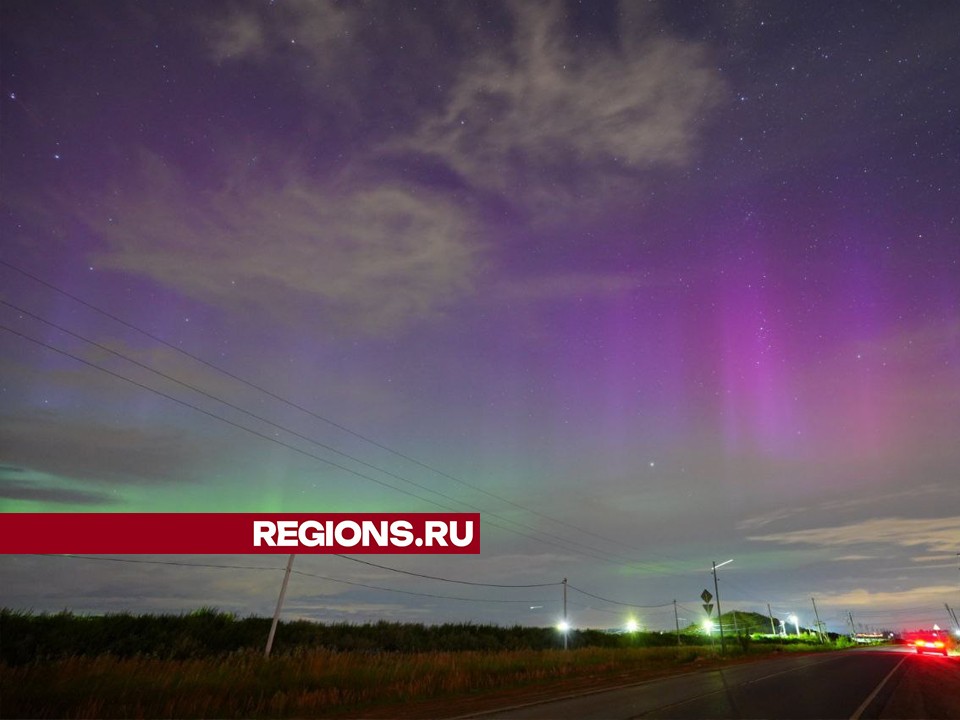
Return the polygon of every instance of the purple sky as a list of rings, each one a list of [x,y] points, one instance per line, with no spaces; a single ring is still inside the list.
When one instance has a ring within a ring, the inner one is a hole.
[[[813,595],[830,630],[843,630],[849,611],[865,627],[947,626],[944,604],[960,605],[960,41],[960,5],[945,2],[511,3],[368,2],[99,3],[8,0],[2,6],[0,325],[0,508],[6,511],[390,511],[482,509],[484,551],[479,558],[389,558],[389,567],[499,585],[569,581],[596,596],[638,605],[680,604],[684,620],[696,622],[711,561],[736,560],[720,572],[724,607],[810,616]],[[233,570],[28,556],[0,558],[0,604],[39,609],[178,611],[208,605],[244,613],[270,613],[281,570]],[[289,615],[323,619],[552,623],[559,612],[560,589],[508,590],[425,581],[331,557],[302,557],[296,567],[310,575],[467,600],[407,595],[299,575],[290,586]],[[674,608],[627,608],[573,592],[570,615],[577,625],[616,626],[631,613],[650,628],[672,627]],[[30,338],[278,440],[272,443],[26,339]],[[280,558],[134,558],[283,567]],[[291,445],[354,470],[349,472],[289,449]]]

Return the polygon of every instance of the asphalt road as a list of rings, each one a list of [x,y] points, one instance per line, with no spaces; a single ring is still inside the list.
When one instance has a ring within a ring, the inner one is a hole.
[[[549,719],[562,718],[594,719],[661,718],[689,718],[850,719],[883,717],[904,677],[923,678],[932,668],[934,674],[944,672],[960,681],[960,659],[926,655],[921,657],[904,649],[891,648],[886,650],[854,650],[832,653],[785,657],[678,676],[602,692],[484,714],[483,718]],[[899,704],[904,717],[940,717],[927,714],[921,698],[907,698]],[[954,689],[929,684],[926,693],[952,693]]]

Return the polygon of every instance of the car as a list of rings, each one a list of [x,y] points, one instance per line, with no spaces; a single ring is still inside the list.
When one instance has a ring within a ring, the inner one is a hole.
[[[945,638],[941,637],[937,632],[932,633],[925,633],[915,639],[914,644],[919,655],[925,652],[939,653],[946,657],[948,653]]]

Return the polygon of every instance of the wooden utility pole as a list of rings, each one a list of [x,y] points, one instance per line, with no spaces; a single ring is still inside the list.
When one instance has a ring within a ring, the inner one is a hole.
[[[815,602],[815,598],[811,598],[812,601],[816,619],[819,638],[821,643],[824,643],[824,639],[822,625],[818,614],[817,607]]]
[[[567,618],[567,578],[564,578],[562,583],[563,587],[563,613],[564,633],[563,631],[564,639],[564,649],[568,650],[568,640],[569,626]]]
[[[724,635],[720,599],[717,576],[717,566],[715,561],[713,561],[713,573],[715,584],[715,592],[717,609],[718,621],[720,631],[721,649],[721,654],[725,653]]]
[[[680,630],[677,606],[677,600],[674,598],[673,603],[675,615],[676,631],[677,643],[679,647],[681,644]]]
[[[287,589],[295,554],[291,554],[288,560],[282,585],[265,649],[265,658],[269,658],[271,651],[283,603]]]

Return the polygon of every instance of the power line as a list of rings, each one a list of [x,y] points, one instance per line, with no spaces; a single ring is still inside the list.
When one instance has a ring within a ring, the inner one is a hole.
[[[502,521],[510,523],[529,531],[553,539],[548,540],[485,520],[486,524],[526,537],[606,562],[636,566],[642,566],[644,563],[545,532],[478,507],[371,464],[247,410],[237,405],[180,380],[126,355],[7,301],[0,300],[1,304],[157,375],[214,401],[327,450],[406,483]],[[215,418],[302,453],[338,468],[450,511],[456,511],[455,508],[432,501],[336,463],[250,429],[142,384],[41,341],[36,340],[4,326],[6,330],[114,376]]]
[[[280,445],[289,449],[378,484],[431,504],[446,510],[453,509],[395,486],[324,458],[290,444],[269,436],[203,409],[197,406],[134,380],[123,375],[97,365],[83,358],[49,344],[26,335],[4,325],[0,325],[0,329],[39,345],[140,388],[156,394],[160,396],[261,438]]]
[[[905,613],[939,612],[939,610],[934,610],[929,606],[917,606],[913,607],[901,607],[890,609],[876,609],[872,610],[868,609],[853,609],[858,617],[864,615],[887,615],[900,612]],[[825,607],[829,608],[835,605],[828,600],[823,600]]]
[[[585,610],[623,617],[623,611],[614,610],[606,608],[595,607],[576,602],[577,601],[567,601],[570,606]],[[655,612],[644,613],[643,616],[645,619],[651,616],[666,617],[665,615],[659,615]],[[672,611],[665,607],[658,612],[663,613],[669,612],[669,617],[672,622],[673,619]],[[672,602],[669,607],[672,608]]]
[[[510,603],[521,603],[525,604],[546,602],[542,599],[531,600],[527,599],[518,600],[496,599],[468,598],[410,591],[388,588],[352,581],[348,581],[303,571],[291,570],[293,574],[316,578],[349,585],[390,592],[414,596],[423,597],[470,602],[491,603],[505,604]]]
[[[678,610],[683,611],[686,615],[695,616],[704,611],[700,610],[692,610],[688,607],[682,604],[677,605]],[[691,624],[695,624],[695,621],[691,621]],[[683,619],[689,620],[689,618],[685,618]]]
[[[603,608],[596,608],[573,601],[568,601],[568,605],[571,607],[589,611],[602,613],[622,617],[624,611],[620,611]]]
[[[546,520],[565,526],[579,532],[635,551],[639,549],[530,508],[467,482],[455,476],[388,446],[263,387],[181,348],[37,276],[7,261],[0,259],[0,264],[72,300],[189,358],[246,386],[300,411],[316,419],[396,456],[464,486]],[[628,561],[632,565],[640,567],[653,565],[590,547],[589,549]],[[498,518],[542,534],[549,534],[488,512]],[[675,563],[676,558],[666,558]],[[573,543],[562,538],[563,542]]]
[[[284,570],[279,567],[245,566],[202,563],[191,563],[176,561],[168,561],[102,557],[86,555],[64,554],[35,554],[36,557],[49,557],[136,564],[159,565],[167,565],[187,567],[226,569],[268,570],[275,571]],[[495,603],[529,603],[546,602],[541,599],[533,600],[525,599],[519,600],[468,598],[435,594],[414,592],[355,582],[296,570],[291,570],[293,574],[320,579],[343,584],[408,595],[433,598],[472,602]]]
[[[672,607],[673,603],[672,602],[652,605],[641,605],[613,600],[596,595],[571,585],[568,582],[567,587],[570,589],[592,598],[613,604],[629,607],[646,609],[657,608]]]
[[[277,423],[186,382],[180,380],[105,345],[73,331],[5,300],[0,299],[0,303],[10,308],[117,357],[210,399],[248,416],[357,463],[414,486],[422,490],[433,493],[453,502],[459,502],[454,498],[362,460]]]
[[[275,567],[197,563],[192,563],[180,561],[169,561],[103,557],[78,554],[64,554],[36,553],[32,556],[41,557],[52,557],[101,561],[106,561],[120,563],[162,565],[186,567],[214,568],[223,569],[263,570],[276,571],[284,569],[280,567]]]
[[[367,480],[449,511],[456,512],[455,508],[426,498],[317,455],[308,451],[264,434],[144,384],[42,341],[26,335],[4,325],[0,325],[0,329],[39,345],[140,388],[148,391],[254,435]],[[579,552],[588,557],[592,556],[588,553],[584,553],[575,547],[565,547],[556,543],[523,533],[514,529],[486,521],[495,527],[555,546],[567,551]],[[594,558],[607,562],[612,562],[607,558],[593,555]]]
[[[563,584],[558,582],[550,583],[528,584],[498,584],[459,580],[423,574],[382,565],[344,555],[335,554],[336,557],[373,567],[411,576],[451,583],[475,586],[502,588],[533,588],[561,586]]]

